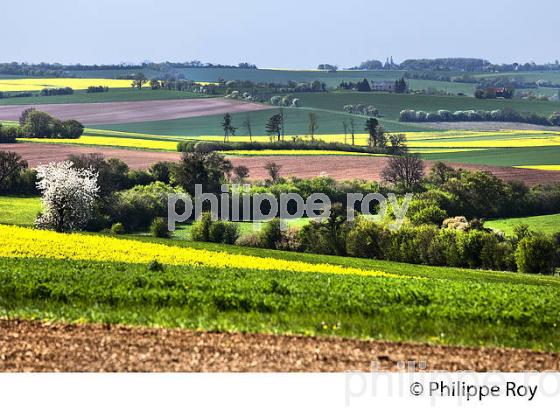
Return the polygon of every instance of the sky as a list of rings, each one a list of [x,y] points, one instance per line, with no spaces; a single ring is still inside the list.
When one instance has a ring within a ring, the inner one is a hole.
[[[538,63],[560,60],[559,33],[560,0],[470,0],[466,1],[440,0],[215,0],[27,0],[23,1],[1,0],[0,5],[0,62],[49,62],[95,64],[153,61],[199,61],[226,64],[250,62],[264,68],[313,68],[322,63],[336,64],[341,67],[350,67],[368,59],[384,60],[391,55],[398,62],[411,58],[458,57],[481,57],[497,63],[534,61]]]

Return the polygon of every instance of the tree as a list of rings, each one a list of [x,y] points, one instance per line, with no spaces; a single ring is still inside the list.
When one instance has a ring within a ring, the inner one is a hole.
[[[252,141],[252,124],[251,119],[249,115],[248,114],[242,124],[246,132],[249,136],[250,140],[251,143]]]
[[[407,84],[403,77],[400,79],[395,81],[395,85],[394,87],[395,93],[405,93],[407,89]]]
[[[342,123],[342,125],[344,133],[344,143],[347,144],[347,137],[349,125],[347,120],[343,120]]]
[[[0,151],[0,191],[10,188],[14,182],[19,176],[22,171],[28,167],[27,161],[23,160],[19,154],[12,152]]]
[[[353,117],[351,118],[350,118],[349,122],[351,134],[351,137],[352,145],[355,145],[355,121]]]
[[[379,121],[375,118],[371,117],[366,121],[365,130],[369,133],[368,140],[368,145],[375,147],[384,147],[386,144],[386,138],[384,129],[379,125]]]
[[[282,167],[278,164],[274,162],[267,162],[264,167],[267,171],[269,175],[272,182],[276,182],[280,177],[280,171]]]
[[[389,142],[388,153],[391,155],[404,155],[407,151],[406,138],[406,134],[389,134]]]
[[[315,132],[317,131],[318,127],[317,115],[313,112],[310,112],[309,115],[308,131],[311,137],[312,142],[314,139]]]
[[[149,82],[149,84],[152,90],[156,90],[161,88],[161,83],[156,79],[151,79]]]
[[[20,114],[19,121],[19,125],[23,127],[26,124],[27,120],[28,117],[31,112],[38,111],[34,108],[27,108]]]
[[[102,199],[108,198],[113,192],[128,188],[130,188],[128,178],[129,169],[128,165],[121,160],[116,158],[105,159],[102,154],[92,153],[91,154],[69,155],[68,160],[73,164],[73,168],[78,169],[89,169],[97,175],[97,180],[99,187],[98,196]]]
[[[267,133],[271,136],[277,136],[277,140],[280,141],[281,130],[282,118],[280,114],[276,114],[272,116],[271,116],[265,126],[265,129]]]
[[[71,119],[61,122],[62,130],[62,138],[77,139],[82,135],[84,131],[84,126],[80,122],[76,120]]]
[[[28,136],[38,138],[46,138],[51,137],[52,133],[52,129],[53,119],[49,114],[39,111],[36,110],[29,112],[26,118],[24,127],[24,131]]]
[[[358,82],[357,87],[357,91],[364,92],[370,92],[371,90],[371,88],[369,82],[365,77],[363,80],[364,81]]]
[[[184,152],[179,163],[174,167],[172,180],[175,184],[180,186],[188,193],[194,197],[195,193],[195,185],[200,184],[204,193],[217,193],[221,192],[221,185],[226,182],[232,170],[232,165],[230,161],[225,159],[224,156],[216,152],[202,153],[204,152]]]
[[[39,180],[37,186],[42,194],[42,212],[36,220],[36,225],[41,228],[54,230],[58,232],[69,232],[82,229],[90,219],[99,188],[97,184],[97,175],[90,169],[75,169],[71,161],[66,161],[37,167],[37,176]]]
[[[405,155],[401,156],[393,156],[389,157],[387,165],[383,169],[381,175],[383,180],[389,183],[400,186],[406,190],[413,190],[421,181],[424,174],[424,165],[421,159],[414,155]]]
[[[146,77],[143,72],[139,72],[135,74],[134,75],[134,76],[132,84],[131,84],[133,88],[138,88],[140,91],[142,87],[142,86],[148,82],[147,78]]]
[[[235,132],[237,128],[232,125],[232,121],[230,113],[226,113],[223,118],[223,120],[221,123],[221,125],[224,131],[224,142],[228,142],[230,134],[235,136]]]
[[[240,183],[244,182],[244,181],[249,175],[249,168],[243,165],[240,165],[233,168],[234,180],[235,182]]]

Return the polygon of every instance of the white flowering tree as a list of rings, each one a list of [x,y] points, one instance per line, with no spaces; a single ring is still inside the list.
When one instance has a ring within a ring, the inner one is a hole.
[[[36,225],[40,228],[54,230],[58,232],[69,232],[81,229],[86,225],[91,216],[94,204],[99,188],[97,184],[98,175],[89,169],[74,169],[72,161],[65,161],[37,167],[37,175],[38,179],[37,186],[42,193],[42,201],[43,209],[36,221]]]

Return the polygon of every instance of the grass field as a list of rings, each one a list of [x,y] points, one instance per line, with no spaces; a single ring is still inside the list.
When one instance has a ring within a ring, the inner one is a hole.
[[[399,94],[350,92],[332,92],[327,94],[315,93],[299,93],[293,95],[300,100],[301,106],[341,111],[346,104],[370,104],[377,108],[384,119],[397,120],[401,110],[408,109],[421,110],[431,112],[443,109],[452,111],[463,110],[491,110],[507,108],[511,108],[521,112],[531,112],[543,115],[550,115],[554,112],[560,110],[560,103],[522,100],[482,100],[469,97],[453,97]]]
[[[549,165],[560,165],[560,147],[555,146],[549,147],[489,149],[481,151],[450,152],[442,153],[427,153],[422,155],[425,159],[441,161],[466,163],[473,164],[483,164],[501,166],[513,166],[536,165],[548,164]]]
[[[170,120],[120,124],[98,125],[94,127],[101,129],[138,133],[175,136],[200,136],[211,135],[218,136],[224,134],[220,124],[223,119],[223,115],[211,115],[207,116]],[[308,133],[309,112],[316,112],[319,126],[316,134],[339,134],[343,132],[342,120],[355,119],[357,133],[363,133],[365,117],[348,115],[342,112],[334,112],[322,110],[313,110],[289,108],[284,110],[285,116],[285,134],[304,136]],[[271,116],[280,112],[275,108],[264,110],[247,113],[232,113],[232,119],[234,126],[238,127],[236,135],[242,136],[248,134],[242,127],[242,123],[248,116],[253,123],[253,135],[266,135],[265,124]],[[388,121],[380,120],[388,130],[397,132],[425,130],[427,128],[411,124],[399,123],[395,121]]]
[[[67,95],[6,98],[0,99],[0,105],[49,104],[91,103],[140,101],[153,100],[181,99],[206,98],[204,94],[186,92],[184,91],[162,90],[153,90],[146,88],[140,90],[129,88],[111,88],[108,92],[96,93],[88,93],[84,90],[76,90],[73,94]]]
[[[92,235],[67,235],[21,228],[0,227],[0,235],[8,239],[0,251],[1,311],[10,316],[79,322],[121,323],[180,327],[203,330],[244,331],[286,334],[314,334],[480,346],[484,345],[522,347],[557,351],[559,336],[560,279],[555,278],[506,273],[425,267],[386,262],[281,252],[207,244],[184,243],[180,246],[168,246],[169,241],[144,239],[128,240]],[[148,261],[156,259],[164,264],[164,271],[148,270]]]
[[[37,215],[41,210],[41,206],[39,198],[35,197],[2,196],[0,197],[0,224],[12,225],[29,226],[33,225],[34,222]]]
[[[514,227],[525,223],[532,230],[549,234],[560,232],[560,214],[554,214],[552,215],[547,215],[518,218],[512,218],[488,221],[485,223],[485,227],[502,230],[506,235],[512,235]]]

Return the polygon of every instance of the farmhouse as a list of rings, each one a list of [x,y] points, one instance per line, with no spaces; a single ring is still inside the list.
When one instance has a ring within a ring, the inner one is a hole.
[[[393,81],[371,81],[370,83],[370,87],[372,91],[390,92],[394,92],[395,90],[395,82]]]

